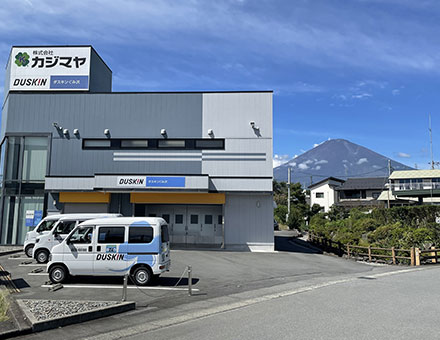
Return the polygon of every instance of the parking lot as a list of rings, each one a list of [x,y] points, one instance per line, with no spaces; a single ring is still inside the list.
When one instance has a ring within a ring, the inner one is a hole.
[[[278,231],[276,238],[277,248],[284,250],[270,253],[233,252],[222,250],[172,250],[171,255],[172,266],[170,271],[164,274],[149,287],[139,287],[132,284],[128,284],[127,300],[135,301],[138,307],[153,306],[160,308],[167,308],[202,299],[207,299],[280,284],[316,278],[372,271],[374,267],[334,257],[317,254],[291,242],[290,236]],[[28,258],[22,252],[14,255],[7,255],[0,257],[0,263],[6,271],[10,272],[14,282],[21,292],[14,296],[22,298],[85,300],[120,300],[122,296],[123,279],[107,277],[73,277],[57,291],[51,291],[44,265],[40,265]],[[186,269],[189,264],[192,268],[193,276],[193,296],[188,296],[188,277]],[[387,270],[386,266],[374,270]]]

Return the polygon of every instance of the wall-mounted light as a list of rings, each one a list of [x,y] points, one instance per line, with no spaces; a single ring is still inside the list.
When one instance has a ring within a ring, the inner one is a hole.
[[[59,126],[57,122],[53,122],[53,126],[57,129],[61,131],[64,129],[60,126]]]
[[[110,134],[110,130],[108,129],[104,129],[104,134],[107,136],[111,135]]]
[[[160,130],[161,135],[165,138],[167,138],[167,133],[166,129],[161,129],[161,132]]]
[[[64,135],[67,136],[69,135],[69,130],[68,129],[64,129],[63,132]]]
[[[74,135],[79,135],[79,129],[74,129],[73,132]]]
[[[252,129],[256,130],[260,130],[259,129],[258,125],[257,127],[254,121],[250,121],[250,126],[251,124]]]
[[[214,132],[213,129],[208,129],[208,134],[211,138],[212,137],[214,136]]]

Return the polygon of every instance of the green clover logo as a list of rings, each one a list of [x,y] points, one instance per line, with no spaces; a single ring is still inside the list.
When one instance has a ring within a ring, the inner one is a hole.
[[[29,55],[25,52],[23,53],[19,52],[15,57],[15,64],[19,65],[17,66],[22,66],[24,67],[28,65],[29,63]]]

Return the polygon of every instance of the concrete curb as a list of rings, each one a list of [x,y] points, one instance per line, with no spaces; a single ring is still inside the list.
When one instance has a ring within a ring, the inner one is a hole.
[[[135,302],[120,302],[119,304],[112,306],[104,307],[85,312],[72,314],[67,316],[41,321],[37,320],[30,311],[25,305],[22,300],[17,300],[18,304],[25,314],[31,323],[32,332],[38,332],[42,331],[56,328],[72,324],[79,323],[91,320],[116,314],[132,310],[136,308]]]

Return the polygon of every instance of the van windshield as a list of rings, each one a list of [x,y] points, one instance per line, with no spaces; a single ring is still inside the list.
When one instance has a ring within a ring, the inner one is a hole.
[[[73,232],[68,241],[70,243],[82,243],[86,244],[91,243],[92,238],[93,228],[92,226],[81,226],[83,227],[79,227]]]
[[[163,244],[165,242],[169,242],[169,238],[168,227],[167,225],[162,225],[161,228],[161,236]]]
[[[50,231],[57,220],[48,220],[46,221],[42,221],[40,225],[37,230],[37,232]]]

